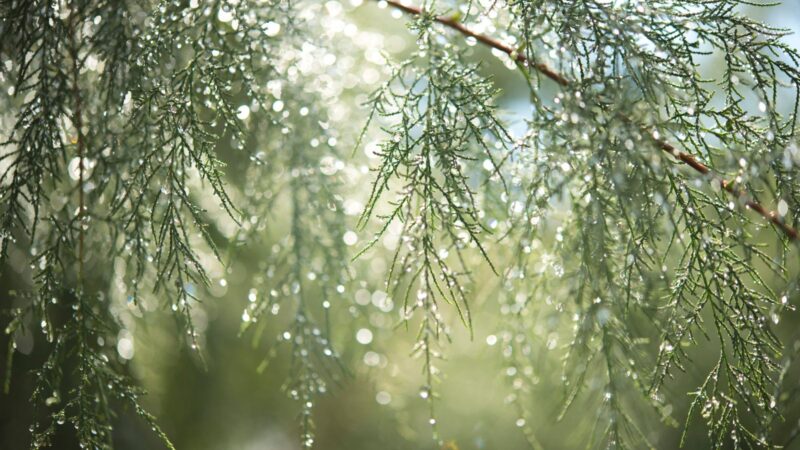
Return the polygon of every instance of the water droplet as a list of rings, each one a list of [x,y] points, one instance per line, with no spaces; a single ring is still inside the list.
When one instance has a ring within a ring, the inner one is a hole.
[[[423,399],[428,399],[430,396],[430,389],[427,387],[422,387],[419,393],[419,396]]]
[[[134,354],[134,344],[132,336],[130,333],[125,330],[120,332],[121,335],[125,331],[124,337],[120,338],[117,343],[117,351],[120,356],[124,359],[129,360],[133,358]]]
[[[375,398],[377,403],[383,405],[388,405],[391,401],[391,396],[388,392],[384,391],[381,391],[377,393]]]
[[[366,345],[371,343],[373,339],[373,334],[370,329],[364,328],[360,328],[356,334],[356,338],[357,342],[363,345]]]
[[[378,353],[371,351],[367,351],[369,352],[366,352],[363,358],[364,364],[371,367],[378,366],[380,363],[380,356]]]
[[[358,237],[356,233],[352,231],[349,231],[345,232],[342,239],[346,245],[351,246],[356,244],[358,240]]]
[[[68,167],[68,171],[69,175],[72,180],[79,180],[81,170],[80,165],[81,159],[76,157],[69,161]],[[83,178],[84,180],[88,179],[91,175],[92,169],[96,166],[96,161],[85,158],[82,159],[83,163]]]
[[[269,21],[263,25],[263,29],[265,34],[270,37],[274,37],[280,33],[281,28],[280,24],[273,21]]]
[[[227,6],[226,6],[219,9],[217,17],[219,21],[225,23],[229,22],[233,19],[233,15],[232,13]]]
[[[237,110],[237,117],[241,120],[245,120],[249,117],[250,113],[250,109],[249,106],[245,105],[241,105]]]
[[[777,207],[778,213],[781,216],[785,216],[788,212],[789,207],[786,201],[782,200],[780,200]]]

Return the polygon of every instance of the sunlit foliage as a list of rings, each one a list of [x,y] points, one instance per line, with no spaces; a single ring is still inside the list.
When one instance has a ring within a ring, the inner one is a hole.
[[[139,402],[141,392],[126,362],[134,358],[134,326],[163,310],[175,321],[177,343],[204,365],[208,302],[221,302],[230,278],[247,285],[247,298],[240,301],[242,346],[249,342],[261,373],[277,358],[288,358],[283,391],[297,403],[300,445],[315,445],[314,409],[319,399],[350,379],[346,340],[336,336],[371,307],[387,315],[374,326],[400,333],[413,327],[415,344],[407,350],[422,369],[419,396],[427,403],[435,446],[452,447],[438,433],[441,367],[456,326],[471,338],[482,319],[471,306],[476,302],[495,306],[498,328],[485,342],[499,349],[518,426],[531,447],[540,449],[540,427],[530,422],[542,390],[559,390],[562,401],[548,413],[558,422],[584,404],[593,424],[574,439],[593,448],[656,448],[660,429],[678,428],[684,444],[689,429],[703,427],[710,448],[772,448],[792,442],[799,429],[777,431],[777,424],[797,410],[791,364],[798,347],[776,329],[798,300],[800,195],[797,112],[800,95],[800,53],[783,42],[787,33],[749,18],[739,0],[656,1],[630,0],[383,1],[193,0],[9,0],[0,6],[0,264],[17,279],[2,295],[9,375],[18,341],[36,334],[47,348],[32,398],[39,414],[30,429],[32,448],[49,447],[60,426],[68,426],[82,448],[114,448],[114,417],[129,406],[170,449],[170,440]],[[355,18],[365,8],[378,17],[400,17],[408,27],[392,40],[360,32]],[[504,87],[492,77],[502,69],[524,87],[523,107],[503,105]],[[699,381],[686,396],[669,388],[675,380],[699,374]],[[374,332],[363,326],[355,335],[357,344],[370,345]],[[231,273],[238,260],[259,261],[243,274]],[[372,286],[373,261],[381,261],[380,286]],[[381,356],[374,353],[364,362],[377,366]],[[376,401],[387,405],[392,398],[384,391]]]

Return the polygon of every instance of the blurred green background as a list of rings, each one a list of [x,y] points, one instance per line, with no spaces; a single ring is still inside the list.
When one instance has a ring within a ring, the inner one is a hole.
[[[246,306],[252,273],[262,269],[272,243],[281,240],[285,231],[280,225],[270,228],[266,241],[238,255],[206,294],[196,324],[203,333],[205,365],[181,344],[169,315],[163,311],[152,312],[142,318],[130,313],[126,326],[132,333],[135,355],[129,364],[131,373],[149,393],[144,403],[179,449],[202,450],[287,450],[299,448],[296,404],[280,390],[288,374],[288,352],[278,346],[276,356],[260,374],[257,369],[270,350],[262,344],[254,346],[249,335],[240,336],[242,310]],[[442,345],[447,359],[438,364],[444,379],[436,388],[435,406],[440,438],[460,449],[528,449],[525,430],[532,430],[545,449],[584,448],[598,413],[600,388],[590,386],[561,422],[555,420],[565,393],[561,390],[560,350],[549,351],[549,341],[567,335],[560,322],[542,317],[540,329],[528,331],[542,339],[532,341],[530,386],[514,389],[523,368],[510,367],[502,353],[513,332],[505,316],[499,313],[507,295],[485,263],[476,262],[477,285],[473,287],[474,339],[449,310],[453,343]],[[428,404],[418,395],[423,381],[420,361],[410,356],[416,332],[414,324],[398,327],[397,307],[390,309],[384,302],[383,282],[390,251],[373,250],[353,263],[356,278],[347,287],[348,304],[332,305],[333,339],[351,373],[342,374],[315,406],[316,448],[349,450],[440,448],[431,437]],[[28,427],[34,414],[28,400],[35,381],[29,371],[42,363],[46,346],[40,337],[28,337],[14,361],[9,394],[0,394],[0,449],[20,449],[28,447]],[[384,48],[399,57],[414,44],[401,19],[393,19],[370,3],[346,12],[348,21],[360,29],[384,37]],[[688,407],[688,394],[701,380],[715,352],[710,346],[692,351],[696,364],[663,392],[674,418],[682,423]],[[483,65],[503,91],[500,101],[512,121],[525,106],[526,92],[519,74],[496,63]],[[160,449],[158,440],[133,413],[121,411],[115,431],[118,449]],[[748,8],[747,12],[779,27],[800,28],[800,4],[793,0],[769,9]],[[663,425],[643,405],[641,419],[648,434],[659,449],[677,449],[681,428]],[[12,260],[0,277],[0,296],[8,297],[9,290],[24,288],[23,269]],[[800,320],[797,313],[786,313],[778,328],[779,335],[792,347]],[[371,177],[360,169],[372,163],[361,152],[348,161],[349,147],[343,142],[341,153],[354,174],[360,174],[362,185]],[[690,426],[686,448],[703,448],[705,430],[697,424]],[[779,428],[788,436],[800,416],[798,405]],[[77,448],[67,433],[59,433],[56,448]],[[368,345],[357,342],[356,335],[360,329],[370,329],[374,337]],[[267,326],[266,335],[281,333],[283,324],[279,320]],[[474,58],[496,61],[485,49],[475,48]],[[347,183],[355,198],[364,198],[358,182]],[[363,112],[352,113],[354,127],[360,126]],[[9,336],[0,336],[0,349],[8,348]],[[787,40],[800,48],[800,35]],[[359,235],[359,245],[369,239],[366,231]],[[354,229],[357,215],[349,216]],[[800,439],[788,448],[800,448]],[[800,382],[793,370],[788,376]],[[788,299],[795,306],[800,298]]]

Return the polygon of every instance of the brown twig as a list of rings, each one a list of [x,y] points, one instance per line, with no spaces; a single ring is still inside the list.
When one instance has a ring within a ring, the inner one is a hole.
[[[754,200],[742,189],[736,187],[734,183],[729,182],[713,174],[710,168],[688,153],[679,150],[671,144],[663,140],[653,138],[659,148],[690,167],[699,173],[710,176],[727,192],[735,197],[748,208],[753,210],[772,223],[784,233],[790,241],[797,241],[800,235],[796,229],[785,223],[777,212],[769,210]],[[532,67],[546,77],[563,87],[569,87],[572,83],[565,77],[544,63],[540,62],[529,61],[527,57],[510,46],[494,38],[475,32],[459,22],[456,18],[444,16],[438,16],[433,19],[439,23],[448,27],[483,44],[507,54],[518,63]],[[403,3],[397,0],[384,0],[391,6],[408,14],[419,15],[425,13],[421,8]]]

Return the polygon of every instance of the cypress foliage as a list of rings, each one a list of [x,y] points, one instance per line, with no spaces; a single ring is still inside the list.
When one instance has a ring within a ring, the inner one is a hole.
[[[542,448],[531,418],[545,373],[558,373],[564,400],[552,417],[565,418],[578,402],[599,407],[586,442],[597,448],[655,448],[653,425],[682,428],[682,444],[690,427],[705,427],[709,448],[773,448],[790,444],[799,431],[776,432],[782,419],[797,409],[791,363],[797,348],[775,329],[798,300],[800,195],[797,113],[800,95],[799,52],[783,42],[788,32],[752,20],[742,10],[752,3],[739,0],[608,0],[404,1],[349,2],[377,14],[403,16],[415,46],[401,55],[364,51],[353,41],[342,3],[305,0],[124,0],[10,0],[0,4],[0,265],[17,279],[2,304],[9,345],[5,390],[14,389],[11,368],[18,336],[36,334],[48,349],[31,399],[40,413],[31,425],[31,448],[49,448],[58,429],[69,424],[81,448],[114,448],[113,419],[125,404],[146,422],[168,449],[173,444],[138,400],[143,393],[127,368],[133,353],[131,321],[161,308],[174,319],[180,343],[202,363],[206,338],[196,321],[216,284],[226,285],[226,267],[238,258],[258,258],[241,318],[243,338],[252,340],[263,371],[278,354],[290,359],[284,390],[298,405],[301,446],[315,445],[313,410],[318,398],[349,377],[334,310],[359,311],[350,301],[367,259],[386,258],[385,290],[400,312],[392,321],[417,328],[412,355],[419,357],[434,438],[438,441],[440,365],[456,325],[472,330],[482,319],[469,307],[490,272],[501,324],[496,336],[519,425],[532,448]],[[506,66],[526,89],[524,113],[516,122],[497,99],[504,93],[487,72]],[[690,392],[687,416],[673,414],[673,380],[699,370],[703,381]],[[365,61],[380,62],[379,87],[371,91],[349,73]],[[353,159],[364,148],[372,164],[370,188],[360,185]],[[697,349],[712,346],[715,356],[711,362],[695,359]],[[357,232],[375,234],[354,252]]]

